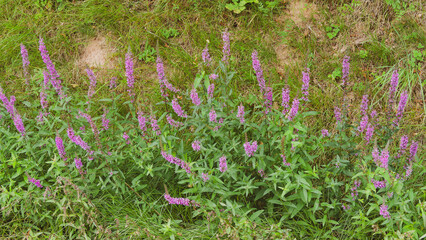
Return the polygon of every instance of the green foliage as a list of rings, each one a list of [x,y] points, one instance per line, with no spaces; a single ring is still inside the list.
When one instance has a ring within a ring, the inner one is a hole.
[[[329,26],[324,27],[326,28],[325,29],[327,36],[330,40],[336,37],[340,31],[340,29],[339,25],[333,24]]]
[[[269,1],[261,2],[263,1],[255,0],[232,0],[232,3],[229,3],[225,5],[226,9],[232,11],[237,14],[241,13],[243,11],[248,7],[245,6],[251,5],[255,5],[260,12],[266,15],[271,13],[273,10],[279,6],[280,2],[279,0]]]
[[[155,49],[148,44],[148,41],[146,41],[145,46],[143,52],[138,55],[138,59],[141,60],[145,61],[146,63],[155,62],[156,58],[156,53],[157,53]]]
[[[166,39],[167,39],[179,36],[179,34],[178,30],[177,30],[173,28],[168,28],[170,29],[162,29],[161,31],[161,35]]]

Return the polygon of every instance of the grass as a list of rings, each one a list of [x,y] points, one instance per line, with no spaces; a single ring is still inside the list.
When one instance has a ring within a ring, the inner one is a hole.
[[[400,90],[409,88],[412,98],[409,104],[405,127],[414,133],[424,134],[426,113],[425,94],[426,59],[417,61],[418,67],[414,68],[407,63],[418,44],[426,41],[425,25],[420,25],[417,13],[425,10],[425,4],[414,0],[415,10],[397,17],[396,10],[382,2],[378,5],[371,5],[349,1],[320,1],[316,4],[318,11],[302,20],[302,24],[296,24],[287,11],[292,3],[287,0],[267,16],[254,7],[250,7],[237,15],[225,9],[226,0],[210,1],[179,0],[175,1],[102,1],[98,0],[76,1],[64,1],[59,11],[57,2],[52,1],[40,6],[34,1],[16,1],[0,0],[0,54],[0,70],[1,86],[10,94],[22,95],[25,90],[19,44],[24,43],[29,51],[31,67],[36,69],[32,74],[31,85],[41,80],[41,70],[44,66],[38,52],[38,37],[43,37],[58,71],[68,87],[86,94],[89,82],[83,69],[76,69],[75,65],[88,41],[99,35],[104,36],[117,50],[113,57],[117,65],[105,75],[103,89],[107,87],[107,80],[112,76],[118,76],[119,90],[125,92],[124,55],[130,48],[135,56],[142,55],[146,44],[155,49],[165,62],[167,79],[184,90],[190,88],[193,78],[200,68],[201,52],[207,42],[213,58],[221,58],[222,41],[220,33],[228,28],[231,33],[231,63],[239,73],[232,86],[236,94],[244,96],[257,91],[257,85],[251,64],[251,52],[257,48],[267,81],[275,88],[275,99],[279,103],[281,87],[288,83],[293,94],[301,87],[301,71],[307,66],[311,68],[311,76],[314,80],[311,86],[311,107],[323,113],[323,120],[312,120],[317,129],[326,128],[334,121],[332,115],[325,115],[328,110],[333,108],[336,95],[342,94],[339,88],[340,78],[333,79],[328,76],[341,66],[343,55],[351,56],[351,82],[358,87],[353,90],[352,105],[360,104],[360,96],[367,93],[374,96],[373,101],[376,106],[383,104],[381,98],[386,91],[393,69],[400,69]],[[119,226],[130,226],[126,231],[118,233],[136,237],[153,235],[205,237],[218,235],[223,229],[208,230],[192,227],[191,211],[182,209],[182,213],[173,213],[168,209],[143,209],[143,205],[135,205],[136,199],[116,199],[106,195],[95,202],[101,212],[114,212],[113,216],[105,216],[104,221],[110,223],[119,220]],[[156,102],[160,99],[155,69],[155,62],[138,61],[136,65],[136,89],[139,101]],[[368,38],[364,44],[354,44],[355,37],[351,35],[358,23],[364,27],[356,33]],[[330,40],[326,35],[325,28],[333,24],[339,26],[339,33]],[[289,65],[278,62],[279,54],[295,53]],[[179,215],[191,223],[183,225],[175,220],[168,223],[166,219],[179,219]],[[179,35],[166,37],[163,32],[174,28]],[[276,47],[283,43],[290,52],[277,52]],[[144,201],[156,203],[148,191]],[[102,99],[106,91],[98,90],[96,98]],[[341,14],[347,3],[352,8]],[[320,229],[310,229],[312,233],[322,233]],[[368,55],[360,57],[359,51],[366,51]],[[365,16],[361,16],[359,9],[366,10]],[[367,16],[378,9],[377,16]],[[224,229],[241,230],[223,225]],[[158,211],[164,216],[158,217],[154,211]],[[24,234],[24,228],[17,231]],[[27,99],[36,96],[26,95]],[[285,21],[278,21],[281,16]]]

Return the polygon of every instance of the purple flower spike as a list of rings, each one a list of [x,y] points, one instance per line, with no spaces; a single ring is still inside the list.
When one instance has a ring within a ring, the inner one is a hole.
[[[203,62],[207,65],[205,66],[209,66],[212,60],[209,53],[207,45],[205,49],[204,48],[202,52],[202,56]]]
[[[222,36],[223,42],[223,56],[222,61],[227,64],[229,63],[230,51],[230,35],[228,31],[224,31]]]
[[[306,68],[306,72],[302,72],[303,78],[302,92],[303,95],[302,100],[307,101],[308,101],[309,91],[308,92],[309,87],[310,75],[309,77],[310,69],[308,68]]]
[[[184,112],[181,107],[177,101],[176,97],[175,99],[172,100],[172,107],[176,114],[181,117],[186,118],[189,116],[185,113]]]
[[[190,175],[191,171],[189,164],[180,159],[169,154],[164,151],[161,152],[161,153],[164,159],[171,163],[179,166],[183,169],[188,173],[189,173]]]
[[[133,92],[135,80],[134,79],[134,63],[132,54],[130,50],[129,48],[129,50],[125,57],[125,62],[126,74],[128,89],[129,95],[132,99],[131,101],[133,102],[133,98],[135,95],[135,93]]]
[[[161,135],[161,131],[159,126],[158,123],[157,118],[156,120],[155,115],[151,115],[150,118],[151,126],[152,130],[156,133],[157,136]]]
[[[109,126],[109,124],[110,120],[106,118],[106,114],[107,115],[109,111],[105,108],[104,107],[104,112],[102,116],[102,126],[105,131],[108,130]]]
[[[28,67],[30,63],[28,57],[28,52],[24,45],[22,43],[21,45],[21,52],[23,67],[24,75],[26,79],[26,84],[29,85],[29,72]]]
[[[240,123],[243,124],[245,121],[244,116],[245,112],[244,111],[244,106],[242,104],[242,102],[240,106],[238,106],[238,110],[237,117],[238,118],[240,119]]]
[[[404,91],[401,95],[399,105],[397,110],[396,119],[394,121],[395,126],[398,126],[399,124],[399,122],[402,117],[405,107],[407,103],[408,98],[408,94],[407,91]]]
[[[273,101],[273,91],[271,87],[266,87],[265,90],[264,97],[265,101],[264,104],[265,110],[265,114],[269,113],[272,107]]]
[[[341,109],[337,107],[334,108],[334,113],[336,121],[336,125],[337,124],[341,121]]]
[[[385,168],[383,169],[388,169],[389,155],[389,153],[387,149],[383,149],[380,158],[380,167]]]
[[[166,118],[169,124],[174,127],[178,128],[184,125],[182,124],[184,123],[176,121],[169,115],[167,115]]]
[[[211,100],[213,97],[214,90],[215,86],[213,82],[212,84],[210,84],[207,91],[208,95],[208,96]]]
[[[81,159],[76,157],[74,160],[76,168],[79,170],[80,170],[83,165],[81,161]]]
[[[143,112],[139,111],[138,111],[137,115],[139,126],[142,131],[142,135],[144,136],[147,130],[147,125],[146,127],[147,122],[147,118],[143,115]]]
[[[264,94],[266,86],[265,84],[265,80],[263,74],[263,70],[262,70],[260,62],[258,58],[258,54],[256,50],[254,50],[252,54],[252,65],[255,72],[259,87],[262,95]]]
[[[204,182],[207,182],[209,179],[209,177],[207,173],[202,173],[201,175],[203,176],[201,176]]]
[[[49,72],[52,85],[53,86],[60,97],[60,99],[62,99],[67,96],[62,92],[62,87],[60,77],[56,70],[54,65],[50,58],[49,54],[44,43],[42,38],[40,38],[39,45],[39,50],[41,54],[41,56]]]
[[[16,112],[13,116],[13,120],[14,124],[17,129],[21,134],[23,136],[24,136],[26,132],[25,129],[21,116],[17,113]]]
[[[282,113],[284,116],[287,112],[289,108],[290,96],[290,92],[289,88],[282,88],[282,101],[281,106],[285,109],[283,109]]]
[[[166,92],[166,88],[175,93],[180,91],[177,89],[170,84],[166,78],[164,71],[164,67],[162,59],[158,56],[157,59],[156,64],[157,62],[157,72],[159,80],[160,86],[160,90],[163,97],[168,97],[168,93]]]
[[[40,180],[37,180],[33,178],[29,178],[29,182],[33,183],[35,185],[40,188],[44,188],[43,187],[40,182]]]
[[[329,135],[329,131],[326,129],[322,129],[321,132],[323,137],[328,137]]]
[[[128,140],[129,138],[128,134],[125,132],[123,134],[123,138],[125,139],[127,144],[130,144],[130,141]]]
[[[191,95],[190,93],[191,99],[194,105],[199,106],[201,103],[200,98],[199,100],[198,94],[195,88],[194,87],[191,91]]]
[[[300,103],[298,98],[294,98],[292,104],[292,106],[289,112],[288,116],[288,120],[291,121],[292,121],[297,114],[298,113],[299,103]]]
[[[380,215],[384,217],[386,219],[390,219],[391,217],[389,212],[388,211],[388,206],[384,204],[383,203],[380,207]]]
[[[192,144],[192,146],[193,150],[197,152],[201,150],[201,144],[200,146],[201,142],[197,140],[195,140]]]
[[[408,144],[408,137],[409,136],[405,135],[401,137],[400,142],[400,147],[399,151],[398,158],[405,153],[405,149],[407,148]]]
[[[414,160],[414,158],[417,152],[418,146],[418,142],[416,142],[412,141],[412,143],[410,147],[410,153],[409,162],[411,163],[412,160]]]
[[[67,160],[66,154],[65,152],[62,138],[58,135],[57,135],[55,139],[55,142],[59,153],[61,158],[62,158],[64,162],[65,161]]]
[[[365,128],[366,129],[368,122],[368,115],[364,115],[361,120],[359,127],[358,125],[358,130],[360,133],[364,132]]]
[[[350,58],[349,56],[345,56],[342,63],[342,84],[343,86],[347,85],[348,78],[349,74],[349,70],[350,66],[349,62]]]
[[[361,106],[361,111],[362,115],[367,115],[368,108],[368,104],[369,100],[368,99],[368,95],[363,95]]]
[[[45,71],[43,71],[44,82],[44,86],[42,88],[40,92],[40,103],[42,107],[42,109],[46,109],[48,106],[47,96],[46,91],[48,87],[47,83],[49,82],[49,77],[47,72]]]
[[[283,154],[281,154],[281,157],[283,161],[283,165],[286,166],[290,166],[290,163],[288,163],[285,155]]]
[[[169,204],[190,206],[191,201],[189,199],[185,198],[172,198],[169,194],[165,194],[164,197],[168,202]]]
[[[370,144],[369,143],[374,133],[374,125],[373,125],[369,123],[368,122],[367,129],[365,135],[366,144]]]
[[[96,84],[96,78],[92,70],[88,68],[87,67],[86,71],[90,81],[90,84],[88,92],[88,98],[91,99],[95,92]]]
[[[71,141],[85,150],[90,154],[94,153],[91,151],[90,147],[87,143],[82,140],[80,136],[76,136],[74,131],[73,128],[69,127],[67,130],[68,137],[69,137]]]
[[[393,106],[395,95],[397,88],[399,79],[399,75],[397,70],[395,70],[391,78],[389,90],[389,102],[391,109]]]
[[[209,118],[210,122],[217,122],[217,116],[215,110],[212,108],[209,114]]]
[[[257,142],[258,141],[254,141],[254,142],[250,144],[250,142],[248,142],[244,143],[244,148],[247,156],[249,157],[253,156],[255,152],[256,152],[258,147]]]
[[[224,154],[219,160],[219,169],[221,173],[222,171],[222,173],[226,171],[227,169],[227,164],[226,157]]]
[[[211,80],[216,80],[219,76],[216,74],[210,74],[209,77]]]
[[[112,77],[110,81],[110,84],[109,88],[112,89],[116,88],[117,87],[117,83],[116,82],[117,78],[116,77]]]
[[[7,111],[10,115],[13,119],[13,117],[15,110],[14,106],[15,98],[14,96],[11,96],[10,99],[10,101],[4,93],[3,94],[3,90],[0,86],[0,99],[3,103],[3,104]]]
[[[378,189],[385,188],[386,186],[386,180],[382,181],[377,181],[373,179],[371,181],[374,185],[375,188],[380,188]]]

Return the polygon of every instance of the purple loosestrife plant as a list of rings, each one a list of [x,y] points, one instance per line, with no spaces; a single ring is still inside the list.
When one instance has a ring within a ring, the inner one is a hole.
[[[271,87],[267,87],[265,88],[264,99],[264,105],[265,111],[264,109],[265,114],[268,114],[270,111],[272,107],[273,101],[273,91]]]
[[[91,99],[95,92],[96,84],[96,78],[93,72],[90,68],[87,68],[86,71],[90,81],[90,85],[88,91],[88,96],[89,100]]]
[[[40,103],[42,107],[43,111],[44,109],[45,111],[48,106],[47,96],[46,91],[48,87],[47,83],[49,82],[49,77],[47,72],[45,71],[43,71],[43,75],[44,79],[42,88],[40,92]]]
[[[128,89],[129,95],[132,99],[131,102],[135,101],[133,99],[135,95],[134,90],[134,85],[135,81],[134,76],[134,65],[133,56],[130,50],[129,48],[129,50],[125,57],[125,62],[126,74]]]
[[[52,86],[53,86],[60,97],[61,100],[67,96],[63,93],[60,77],[56,70],[54,65],[50,58],[49,54],[42,38],[40,38],[39,45],[39,50],[41,54],[42,59],[45,64],[50,75],[50,79]]]
[[[76,168],[79,170],[81,170],[81,169],[83,165],[81,159],[76,157],[74,160]]]
[[[217,122],[217,116],[215,111],[214,108],[212,108],[209,114],[209,118],[210,122]]]
[[[309,77],[310,69],[308,68],[306,68],[306,72],[302,72],[303,78],[302,92],[303,96],[302,95],[302,100],[307,101],[308,101],[309,91],[309,87],[310,75]]]
[[[203,62],[207,65],[205,66],[209,66],[210,65],[212,61],[211,57],[209,53],[208,46],[207,46],[203,49],[202,54],[202,58]]]
[[[337,124],[341,121],[341,109],[337,107],[334,108],[334,113],[336,121],[336,125]]]
[[[405,135],[401,137],[400,142],[399,149],[398,158],[402,156],[405,152],[406,147],[407,149],[408,143],[409,140],[407,135]]]
[[[0,99],[3,103],[3,104],[6,109],[6,110],[10,115],[12,119],[15,111],[14,105],[15,99],[15,97],[13,96],[11,96],[10,99],[10,101],[4,93],[3,94],[3,90],[0,86]]]
[[[224,154],[221,158],[220,156],[219,163],[219,169],[221,173],[222,171],[222,173],[226,171],[227,169],[227,162],[226,157]]]
[[[13,120],[14,124],[17,129],[21,134],[23,137],[26,133],[25,128],[21,117],[16,111],[15,114],[13,116]]]
[[[389,212],[388,211],[388,206],[386,204],[382,204],[380,207],[380,215],[384,217],[386,219],[390,219],[391,217]]]
[[[209,77],[211,80],[216,80],[219,76],[216,74],[210,74]]]
[[[211,99],[213,98],[214,90],[215,86],[213,82],[212,84],[210,84],[207,90],[208,97]]]
[[[368,124],[366,130],[365,136],[364,138],[366,142],[366,144],[369,144],[371,139],[372,139],[372,137],[374,133],[374,125],[373,125],[369,123]]]
[[[167,200],[169,204],[174,205],[181,205],[190,206],[191,201],[189,199],[185,198],[174,198],[169,195],[170,194],[165,194],[164,196],[165,200]]]
[[[201,176],[204,182],[207,182],[209,179],[209,177],[207,173],[202,173]]]
[[[192,101],[194,105],[199,106],[201,103],[200,98],[199,100],[198,94],[195,88],[194,87],[191,91],[191,92],[190,96]]]
[[[183,126],[183,123],[181,122],[176,121],[169,115],[167,115],[166,118],[168,123],[173,127],[179,128],[179,127]]]
[[[145,117],[143,112],[142,111],[138,111],[137,115],[139,126],[140,130],[141,128],[142,134],[144,137],[146,134],[147,128],[146,123],[147,125],[147,118]]]
[[[154,131],[157,136],[161,135],[161,131],[159,126],[158,123],[157,119],[156,119],[155,115],[151,115],[150,118],[151,125],[152,131]]]
[[[85,150],[91,155],[93,154],[93,152],[88,144],[82,140],[80,136],[76,135],[72,127],[69,127],[67,130],[68,138],[69,136],[70,140],[80,147]]]
[[[402,117],[405,107],[407,103],[408,98],[408,94],[407,91],[404,91],[401,95],[397,111],[396,118],[394,121],[395,126],[398,126],[399,124],[399,122]]]
[[[288,87],[286,88],[282,88],[282,101],[281,105],[283,108],[282,114],[285,115],[286,115],[289,108],[290,96],[290,91]]]
[[[297,114],[298,113],[299,103],[300,103],[298,98],[294,98],[292,104],[292,106],[288,114],[288,120],[291,121],[292,121]]]
[[[162,59],[161,59],[159,55],[157,58],[156,64],[157,62],[157,72],[159,80],[160,86],[160,90],[163,97],[168,97],[168,92],[167,94],[166,89],[168,89],[172,92],[176,93],[180,90],[176,88],[171,85],[166,78],[164,71],[164,67]]]
[[[322,137],[328,137],[329,135],[329,131],[326,129],[322,129],[321,131]]]
[[[349,62],[350,58],[349,56],[345,56],[342,63],[342,85],[345,86],[347,85],[349,73],[350,64]]]
[[[368,115],[364,115],[362,118],[358,127],[358,131],[361,133],[364,132],[364,131],[367,127],[369,117],[368,119]]]
[[[109,124],[110,120],[106,118],[106,114],[107,115],[109,111],[104,107],[104,112],[102,116],[102,126],[104,131],[108,130],[109,126]]]
[[[189,116],[185,113],[184,112],[178,102],[176,98],[172,100],[172,107],[176,114],[181,117],[186,118]]]
[[[361,182],[359,180],[355,180],[354,182],[354,186],[351,189],[351,195],[353,199],[351,200],[356,200],[354,199],[358,196],[358,192],[357,190],[360,186]]]
[[[35,178],[28,177],[30,178],[28,179],[30,183],[31,182],[32,183],[39,188],[43,188],[43,186],[41,184],[40,180],[36,180]]]
[[[127,133],[125,132],[124,132],[122,137],[126,140],[126,144],[128,144],[129,146],[130,142],[129,137]]]
[[[29,70],[28,68],[30,63],[28,57],[28,52],[26,48],[23,44],[20,45],[21,49],[21,53],[23,66],[23,70],[26,81],[26,84],[29,85]]]
[[[409,160],[410,164],[412,160],[413,161],[417,152],[418,148],[418,142],[412,141],[410,148],[410,153]]]
[[[258,147],[257,142],[258,141],[254,141],[253,143],[248,142],[244,143],[244,148],[247,156],[249,157],[253,156],[255,152],[256,152]]]
[[[389,89],[389,105],[392,109],[395,98],[395,94],[397,90],[399,78],[399,75],[397,70],[394,70],[394,71],[391,78]]]
[[[377,181],[373,179],[371,179],[371,181],[373,184],[375,188],[380,188],[378,189],[385,188],[386,186],[386,180],[382,181]]]
[[[281,154],[281,157],[283,161],[283,165],[286,166],[290,166],[290,163],[288,163],[285,155],[283,154]]]
[[[110,81],[110,83],[109,88],[112,89],[116,88],[117,87],[117,83],[116,82],[117,78],[116,77],[112,77]]]
[[[266,86],[265,84],[265,80],[263,74],[263,70],[262,70],[260,62],[258,58],[258,53],[255,49],[252,54],[252,65],[255,72],[259,87],[262,95],[264,94]]]
[[[55,142],[60,156],[63,161],[66,161],[67,160],[66,153],[64,147],[62,138],[58,135],[57,135],[55,139]]]
[[[192,146],[193,150],[197,152],[201,150],[201,142],[197,140],[195,140],[192,144]]]
[[[238,109],[237,118],[239,118],[241,124],[244,124],[245,121],[244,116],[245,112],[244,111],[244,105],[243,107],[242,102],[239,107],[238,105]]]
[[[179,166],[183,169],[188,173],[189,173],[190,175],[191,171],[189,164],[178,158],[173,156],[173,155],[168,154],[164,151],[161,152],[161,153],[164,159],[171,163]]]
[[[222,34],[223,46],[223,53],[222,62],[226,63],[227,64],[229,63],[230,51],[230,35],[228,31],[227,30]]]
[[[368,104],[369,100],[368,99],[368,95],[363,95],[361,106],[361,114],[364,115],[369,115],[367,114],[368,108]]]
[[[383,149],[385,150],[382,150],[380,157],[380,167],[385,168],[383,169],[388,169],[389,157],[389,151],[387,149]]]

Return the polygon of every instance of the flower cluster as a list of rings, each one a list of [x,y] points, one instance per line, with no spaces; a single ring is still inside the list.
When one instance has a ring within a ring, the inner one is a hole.
[[[184,125],[182,124],[184,123],[177,121],[176,121],[169,115],[167,115],[166,118],[169,124],[174,127],[178,128]]]
[[[300,102],[298,98],[294,98],[292,104],[292,106],[289,112],[288,116],[288,120],[291,121],[292,121],[297,114],[298,112],[299,104]]]
[[[323,129],[322,128],[321,133],[323,137],[328,137],[329,135],[329,131],[327,129]]]
[[[55,139],[55,142],[59,153],[61,158],[65,161],[67,160],[66,154],[65,152],[62,138],[58,135],[57,135]]]
[[[353,199],[354,201],[355,199],[358,195],[358,191],[357,190],[360,186],[361,182],[359,180],[355,180],[354,182],[354,186],[351,189],[351,195]]]
[[[230,51],[230,35],[228,31],[224,31],[222,36],[223,42],[223,54],[222,61],[225,63],[229,63]]]
[[[93,152],[88,144],[82,140],[80,136],[76,135],[72,127],[69,127],[67,130],[68,138],[69,136],[70,140],[80,147],[85,150],[90,154],[93,154]]]
[[[391,217],[390,218],[390,213],[388,211],[388,206],[384,204],[383,203],[380,207],[380,215],[384,217],[386,219],[390,219]]]
[[[209,53],[208,47],[206,46],[207,47],[203,49],[202,54],[202,58],[203,62],[207,65],[205,66],[209,66],[212,61],[212,60]]]
[[[240,106],[238,106],[238,109],[237,118],[239,118],[241,124],[243,124],[245,122],[244,115],[245,114],[244,109],[244,105],[243,107],[242,102]]]
[[[122,137],[126,140],[126,144],[130,144],[132,142],[130,142],[128,134],[125,132],[124,132]]]
[[[283,154],[281,154],[281,157],[283,161],[283,165],[286,166],[290,166],[290,163],[288,163],[285,155]]]
[[[302,100],[307,101],[308,101],[309,91],[308,92],[309,87],[310,75],[309,77],[310,69],[308,68],[306,68],[306,72],[302,72],[303,78],[302,92],[303,95]]]
[[[108,115],[108,111],[105,107],[104,109],[104,112],[102,116],[102,124],[103,130],[106,130],[104,131],[108,130],[109,126],[109,124],[110,120],[106,118],[107,113]]]
[[[83,165],[81,161],[81,159],[76,157],[74,160],[76,168],[79,170],[81,169]]]
[[[207,90],[207,93],[209,98],[213,98],[213,96],[215,86],[213,82],[212,84],[210,84]]]
[[[289,108],[290,96],[290,92],[289,88],[282,88],[282,101],[281,106],[285,109],[283,109],[282,113],[284,116],[287,112]]]
[[[207,182],[209,179],[209,177],[207,173],[202,173],[201,176],[204,182]]]
[[[373,179],[371,179],[371,181],[374,185],[375,188],[385,188],[386,186],[386,180],[381,181],[377,181]]]
[[[226,171],[227,169],[227,162],[226,157],[224,154],[221,158],[220,156],[219,163],[219,169],[221,173],[222,171],[222,173]]]
[[[263,96],[266,87],[265,82],[265,80],[263,74],[263,70],[262,70],[260,62],[258,58],[258,53],[255,49],[252,54],[252,65],[255,72],[259,87],[262,94]]]
[[[56,70],[54,65],[50,58],[49,54],[42,38],[40,38],[39,43],[39,50],[41,54],[42,59],[45,64],[50,75],[50,79],[52,86],[53,86],[60,97],[60,99],[62,99],[67,96],[63,93],[62,88],[60,77]]]
[[[269,113],[271,108],[272,108],[273,100],[273,92],[271,87],[267,87],[265,88],[264,99],[265,100],[264,102],[265,114]]]
[[[21,49],[21,53],[23,66],[24,75],[26,79],[26,84],[29,85],[29,72],[28,67],[30,63],[28,57],[28,52],[24,45],[22,44],[20,45]]]
[[[249,157],[253,156],[255,152],[256,152],[258,147],[257,142],[258,141],[254,141],[253,143],[248,142],[244,143],[244,148],[247,156]]]
[[[349,70],[350,66],[349,62],[350,58],[349,56],[345,56],[342,63],[342,84],[343,86],[347,85],[348,78],[349,74]]]
[[[182,205],[189,206],[191,202],[189,199],[185,198],[172,198],[169,194],[165,194],[164,197],[169,203],[169,204]]]
[[[198,94],[195,88],[194,87],[191,91],[191,92],[190,96],[192,101],[194,105],[199,106],[201,103],[200,98],[199,100]]]
[[[180,159],[169,154],[164,151],[161,152],[161,153],[164,159],[171,163],[172,163],[179,166],[183,169],[188,173],[191,173],[191,170],[189,164]]]
[[[126,52],[125,61],[126,75],[128,88],[129,96],[132,98],[134,97],[135,93],[133,92],[135,80],[134,79],[134,66],[133,57],[131,52],[129,48],[129,50],[127,54]],[[131,100],[133,103],[133,99]]]
[[[391,78],[389,90],[389,105],[391,109],[393,106],[394,101],[399,79],[399,75],[397,70],[394,70],[394,71]]]
[[[172,107],[176,114],[181,117],[186,118],[189,116],[183,111],[181,107],[177,101],[176,97],[175,99],[172,100]]]
[[[90,68],[87,68],[86,71],[90,81],[90,84],[88,92],[88,98],[91,99],[95,92],[96,84],[96,78],[93,72]]]
[[[219,76],[216,74],[210,74],[209,77],[211,80],[216,80]]]
[[[408,98],[408,94],[407,91],[404,91],[401,95],[397,111],[396,118],[393,123],[394,123],[395,126],[398,126],[399,124],[399,122],[402,117],[405,107],[407,103]]]
[[[192,146],[193,150],[197,152],[201,150],[201,144],[200,146],[201,142],[199,140],[195,140],[192,144]]]
[[[164,70],[164,66],[161,58],[158,56],[156,61],[157,65],[157,72],[159,80],[160,86],[160,90],[163,97],[168,97],[168,95],[166,91],[166,88],[175,93],[180,91],[179,90],[171,85],[168,81],[165,76]]]
[[[143,114],[143,112],[139,111],[138,110],[137,115],[139,126],[142,131],[142,134],[144,137],[147,130],[147,125],[146,127],[147,119]]]
[[[336,125],[337,124],[341,121],[341,109],[339,107],[335,107],[334,109],[334,113],[336,121]]]
[[[40,188],[44,187],[42,186],[40,180],[37,180],[33,178],[29,178],[29,182],[33,183],[35,185]]]
[[[158,137],[161,133],[160,126],[159,128],[158,122],[154,115],[151,115],[150,118],[151,125],[152,131],[154,131],[155,132]]]

